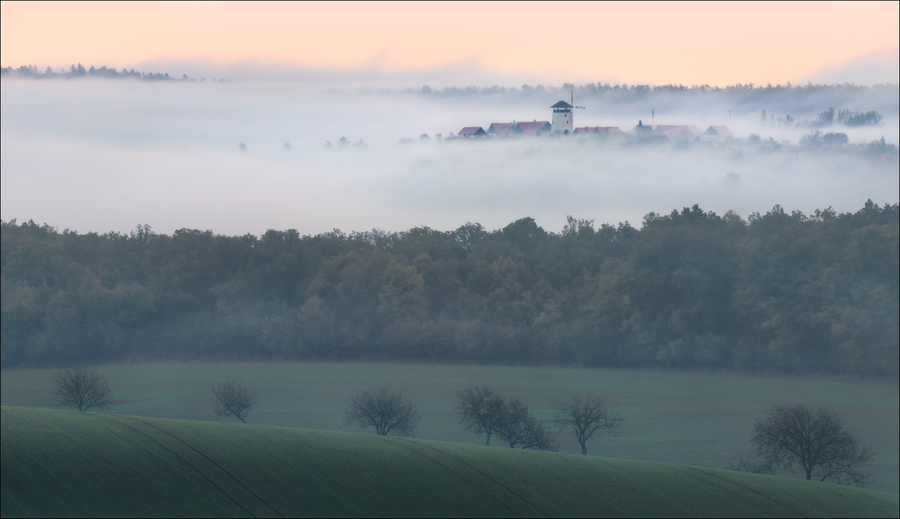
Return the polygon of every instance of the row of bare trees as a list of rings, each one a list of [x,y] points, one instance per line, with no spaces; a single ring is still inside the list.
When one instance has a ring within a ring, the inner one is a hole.
[[[511,447],[540,450],[556,450],[558,446],[550,433],[550,423],[534,417],[529,406],[517,398],[504,399],[485,385],[472,385],[458,392],[460,402],[457,410],[460,421],[467,430],[486,435],[486,445],[490,445],[491,436],[496,435]],[[351,397],[350,404],[345,413],[345,425],[356,424],[362,428],[372,427],[378,435],[394,434],[404,436],[413,436],[421,417],[413,402],[403,398],[402,393],[394,393],[383,387],[377,391],[364,390]],[[573,428],[582,450],[582,454],[587,454],[586,443],[596,431],[604,429],[610,432],[621,426],[622,418],[618,413],[608,414],[600,398],[572,394],[567,402],[558,402],[558,413],[555,422],[561,429]],[[60,399],[59,404],[74,407],[81,411],[92,409],[108,411],[113,395],[105,379],[93,368],[77,367],[60,371],[55,378],[56,388],[54,392]],[[213,409],[217,419],[232,416],[244,424],[256,403],[255,391],[243,383],[232,378],[213,385]]]
[[[54,378],[54,386],[53,394],[58,398],[58,405],[72,407],[80,411],[96,410],[109,412],[114,395],[105,378],[97,372],[96,368],[80,366],[79,367],[67,368],[57,372]],[[213,407],[217,418],[233,416],[245,424],[247,415],[256,403],[255,392],[244,384],[233,379],[230,379],[213,385]]]
[[[756,457],[743,456],[731,467],[736,470],[772,474],[779,468],[790,469],[796,464],[801,467],[806,478],[845,484],[864,484],[871,476],[858,468],[872,459],[873,452],[846,429],[844,421],[832,411],[821,407],[814,410],[802,405],[776,405],[770,409],[765,418],[755,420],[753,441],[757,446]],[[625,419],[617,412],[608,410],[600,397],[570,393],[565,400],[556,401],[556,414],[553,420],[538,419],[520,398],[504,398],[486,385],[471,385],[456,393],[459,401],[456,411],[460,422],[467,431],[485,435],[486,446],[494,435],[512,448],[556,451],[558,446],[550,431],[553,425],[560,431],[572,429],[585,456],[588,442],[598,431],[615,434]],[[384,387],[377,391],[364,390],[351,397],[345,416],[345,425],[355,424],[364,429],[372,427],[378,435],[413,436],[421,418],[414,403],[399,392],[392,392]],[[109,411],[113,395],[104,377],[93,368],[77,367],[62,370],[56,374],[54,394],[59,398],[59,405],[71,406],[81,411],[96,410]],[[213,407],[217,418],[233,416],[244,424],[256,403],[256,393],[249,387],[233,378],[213,385]]]
[[[608,413],[601,398],[571,394],[568,401],[558,402],[558,414],[553,422],[539,419],[532,414],[529,406],[517,398],[504,399],[485,385],[472,385],[458,392],[459,402],[457,410],[460,421],[467,430],[486,435],[486,445],[490,445],[491,436],[496,435],[511,448],[542,450],[557,450],[558,446],[550,431],[550,426],[555,423],[560,429],[573,428],[582,449],[582,454],[587,454],[586,443],[596,431],[604,429],[610,432],[621,426],[623,419],[618,413]],[[345,426],[355,424],[364,429],[373,427],[377,435],[413,436],[422,417],[413,402],[403,397],[402,393],[389,391],[385,386],[376,391],[364,390],[351,397],[349,405],[345,412]],[[216,418],[233,416],[243,423],[256,401],[255,393],[243,383],[230,379],[212,387]]]
[[[532,415],[528,405],[517,398],[505,399],[485,385],[472,385],[456,393],[459,399],[457,414],[466,430],[485,435],[485,445],[489,445],[493,434],[513,448],[520,446],[527,449],[556,450],[557,445],[549,433],[550,426],[555,423],[560,430],[573,429],[583,454],[587,454],[586,442],[598,431],[603,430],[613,434],[622,424],[624,418],[617,412],[609,412],[600,397],[570,394],[567,400],[556,402],[557,414],[553,421],[541,420]]]
[[[457,414],[460,422],[466,430],[486,436],[485,444],[490,445],[491,436],[496,436],[511,448],[555,451],[559,448],[550,428],[555,424],[560,430],[573,429],[581,446],[583,455],[587,453],[586,444],[595,432],[602,430],[613,432],[622,425],[623,419],[620,414],[608,412],[602,400],[597,397],[572,394],[566,401],[558,401],[556,419],[550,421],[539,419],[532,412],[529,406],[518,398],[505,399],[485,385],[472,385],[458,392]],[[391,392],[383,386],[379,391],[364,390],[351,398],[349,407],[345,412],[345,425],[355,424],[362,428],[373,427],[378,435],[396,434],[402,436],[413,436],[421,417],[412,401],[405,399],[400,392]]]

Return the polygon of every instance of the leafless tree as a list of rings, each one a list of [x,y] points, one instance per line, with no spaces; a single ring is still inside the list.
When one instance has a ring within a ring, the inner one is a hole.
[[[546,450],[556,451],[558,447],[550,433],[548,424],[543,420],[538,419],[532,415],[528,405],[521,402],[517,397],[510,400],[503,405],[496,424],[496,435],[509,444],[510,449],[520,445],[523,449]]]
[[[589,395],[585,396],[574,394],[569,395],[567,401],[557,401],[558,412],[555,421],[561,430],[572,428],[581,447],[583,456],[587,454],[586,443],[596,431],[605,430],[611,435],[622,425],[624,418],[617,412],[608,412],[601,398]]]
[[[524,428],[527,433],[521,443],[523,449],[554,451],[558,451],[558,445],[550,430],[550,425],[547,421],[538,419],[532,416],[530,416],[525,419]]]
[[[230,379],[225,381],[215,384],[212,389],[214,397],[213,400],[214,411],[217,417],[225,417],[232,415],[245,424],[247,416],[255,404],[256,400],[255,392],[244,384],[233,379]]]
[[[75,368],[68,368],[58,372],[55,377],[56,386],[54,393],[60,400],[58,405],[72,406],[81,411],[86,411],[92,408],[108,412],[113,395],[104,377],[98,374],[95,368],[77,367]]]
[[[420,420],[420,416],[413,402],[408,400],[404,400],[401,392],[395,393],[389,392],[386,387],[382,387],[379,391],[375,392],[365,390],[350,398],[350,407],[346,410],[345,415],[347,425],[354,423],[358,424],[361,428],[374,427],[378,435],[387,435],[391,433],[402,436],[414,436],[414,431]]]
[[[496,432],[499,419],[504,407],[504,401],[485,385],[471,385],[458,392],[459,403],[457,409],[457,414],[465,429],[474,433],[487,435],[485,445],[490,445],[491,436]]]
[[[861,446],[857,438],[846,430],[844,423],[833,411],[820,407],[814,411],[802,405],[777,405],[770,409],[765,419],[756,419],[755,432],[752,441],[756,443],[759,456],[773,467],[778,466],[792,467],[794,463],[800,463],[808,481],[814,477],[818,480],[844,484],[864,484],[870,475],[859,470],[857,466],[870,460],[873,454],[867,446]]]
[[[496,434],[504,441],[509,443],[509,447],[513,448],[524,441],[528,433],[526,429],[526,421],[530,415],[529,406],[516,398],[504,403],[497,419],[496,424]]]

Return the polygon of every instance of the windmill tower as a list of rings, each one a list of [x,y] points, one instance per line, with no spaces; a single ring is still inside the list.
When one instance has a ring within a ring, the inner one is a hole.
[[[552,132],[556,134],[570,135],[574,130],[573,109],[585,109],[585,106],[574,106],[574,86],[571,93],[571,99],[572,103],[567,103],[562,100],[551,106],[553,110],[552,121]]]

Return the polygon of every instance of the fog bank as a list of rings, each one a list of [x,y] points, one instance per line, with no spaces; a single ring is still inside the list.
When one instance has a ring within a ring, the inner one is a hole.
[[[610,224],[627,220],[638,226],[645,214],[695,205],[721,214],[731,208],[744,217],[779,204],[787,209],[809,212],[830,206],[839,211],[856,211],[868,197],[881,204],[898,202],[897,161],[836,150],[797,154],[784,151],[811,130],[760,124],[757,107],[745,104],[730,114],[725,104],[655,98],[655,124],[727,125],[743,144],[625,146],[618,140],[525,138],[477,142],[439,142],[435,135],[501,122],[551,119],[549,106],[561,98],[559,93],[535,95],[432,96],[396,93],[325,92],[287,82],[157,84],[93,81],[3,81],[0,218],[29,220],[84,232],[127,231],[142,222],[165,234],[186,226],[226,234],[261,233],[268,229],[296,228],[305,235],[332,230],[403,230],[420,224],[447,231],[471,220],[493,230],[528,215],[548,230],[559,231],[567,214]],[[881,138],[896,145],[899,136],[896,99],[868,99],[848,93],[834,109],[883,110],[882,126],[825,129],[847,133],[851,145]],[[617,126],[628,131],[640,120],[652,122],[646,103],[587,100],[588,109],[575,111],[575,125]],[[807,97],[795,106],[778,106],[778,115],[791,113],[795,120],[812,119],[836,99]],[[751,133],[783,143],[784,149],[766,154],[745,143]],[[337,146],[340,137],[365,146]]]

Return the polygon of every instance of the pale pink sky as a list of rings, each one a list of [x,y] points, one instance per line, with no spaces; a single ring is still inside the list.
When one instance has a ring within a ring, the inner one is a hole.
[[[334,67],[338,68],[373,67],[391,71],[440,67],[463,62],[500,74],[530,74],[554,80],[614,80],[628,82],[707,84],[760,83],[794,81],[819,71],[874,52],[895,50],[900,39],[900,2],[596,3],[245,3],[110,3],[2,2],[0,21],[0,60],[3,66],[37,65],[41,67],[77,63],[123,67],[151,60],[206,59],[223,65],[248,58],[278,66]]]

